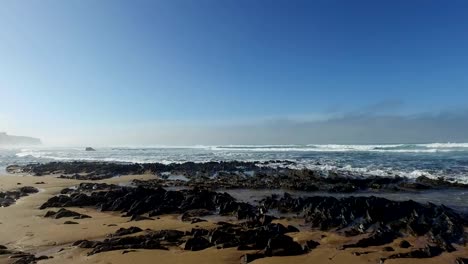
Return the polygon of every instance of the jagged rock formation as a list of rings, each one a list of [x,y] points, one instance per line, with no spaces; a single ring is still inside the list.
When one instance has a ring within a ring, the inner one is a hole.
[[[464,230],[468,223],[466,217],[453,210],[442,205],[423,204],[412,201],[392,201],[384,198],[372,197],[347,197],[339,199],[327,196],[293,197],[287,194],[281,197],[275,196],[268,196],[255,205],[238,201],[229,194],[200,189],[190,189],[177,191],[167,190],[140,182],[139,187],[124,187],[112,185],[82,183],[76,190],[66,189],[59,195],[51,198],[40,208],[90,206],[102,211],[121,211],[124,217],[135,219],[168,214],[181,214],[182,221],[192,221],[207,215],[219,215],[234,216],[243,221],[240,230],[232,224],[223,224],[225,229],[219,230],[224,238],[218,243],[245,249],[264,250],[257,255],[245,255],[246,261],[265,256],[286,254],[292,255],[305,253],[304,248],[283,234],[290,232],[298,232],[297,228],[271,224],[274,219],[267,211],[273,209],[283,213],[294,214],[312,229],[339,232],[347,236],[362,235],[359,240],[351,244],[345,244],[342,248],[363,248],[371,246],[384,246],[401,237],[410,236],[425,237],[429,243],[425,249],[416,249],[409,253],[393,255],[389,258],[422,257],[432,257],[445,252],[451,252],[455,250],[452,243],[463,244],[465,235]],[[165,249],[168,245],[162,244],[159,235],[143,235],[132,238],[121,238],[113,237],[102,242],[85,242],[85,247],[94,248],[92,253],[125,248],[150,248]],[[184,239],[186,250],[198,250],[215,245],[212,238],[207,236],[209,232],[201,230],[199,235],[193,235],[188,239]],[[120,230],[116,236],[139,232],[141,230]],[[276,234],[263,236],[263,228],[275,229]],[[284,245],[276,249],[277,244]],[[266,238],[259,242],[260,237]],[[248,240],[253,237],[255,241]]]
[[[12,165],[7,167],[7,171],[11,173],[25,172],[38,176],[50,174],[60,174],[62,178],[85,180],[97,180],[122,175],[150,173],[160,176],[165,173],[184,176],[189,181],[166,180],[156,179],[156,184],[162,184],[183,185],[191,187],[217,189],[245,188],[250,189],[275,189],[309,191],[321,191],[347,193],[374,190],[405,191],[410,190],[452,188],[468,188],[468,185],[460,183],[453,183],[444,179],[432,179],[422,176],[416,179],[401,177],[365,176],[330,173],[325,178],[320,171],[305,169],[278,168],[269,166],[280,161],[258,162],[242,162],[238,161],[197,163],[189,162],[178,164],[170,164],[150,163],[146,164],[130,163],[82,162],[53,162],[42,164],[31,164],[22,166]]]
[[[345,245],[344,248],[355,247],[365,247],[373,245],[385,245],[404,234],[415,236],[425,236],[432,242],[437,245],[441,252],[446,251],[450,252],[455,250],[451,243],[462,243],[464,239],[464,228],[468,223],[466,217],[443,205],[436,205],[431,203],[423,204],[412,201],[392,201],[384,198],[372,197],[350,197],[340,198],[316,196],[295,198],[287,194],[282,197],[270,196],[260,202],[268,209],[276,209],[283,212],[300,214],[310,226],[325,230],[335,229],[349,236],[361,234],[370,234],[370,236],[362,239],[353,245]],[[440,252],[432,250],[429,252]]]
[[[122,228],[116,231],[116,233],[108,235],[108,238],[102,241],[94,241],[82,240],[76,241],[73,245],[82,248],[88,248],[92,249],[87,255],[91,255],[103,252],[115,250],[144,249],[152,249],[167,250],[171,247],[181,247],[185,250],[196,251],[205,249],[210,247],[225,248],[230,248],[237,247],[238,250],[258,250],[255,254],[255,258],[250,254],[246,254],[243,258],[243,262],[247,263],[259,258],[274,256],[288,256],[304,254],[321,244],[312,240],[306,241],[302,244],[293,240],[287,233],[296,231],[293,227],[287,228],[280,224],[261,224],[257,222],[253,223],[237,224],[231,224],[223,222],[219,222],[217,227],[211,230],[207,229],[195,228],[187,232],[176,230],[158,230],[160,231],[148,230],[144,231],[137,227],[131,227],[127,229]],[[143,234],[131,236],[130,235],[143,232]]]
[[[4,192],[0,192],[0,207],[7,207],[13,204],[19,199],[26,196],[39,192],[37,188],[29,186],[25,186],[15,190],[6,191]]]

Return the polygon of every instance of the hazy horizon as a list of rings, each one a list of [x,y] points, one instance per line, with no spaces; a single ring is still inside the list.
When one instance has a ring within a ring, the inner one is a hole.
[[[286,1],[138,1],[130,3],[123,1],[30,1],[26,4],[6,0],[0,6],[0,130],[9,134],[40,138],[45,146],[190,145],[291,144],[339,144],[468,142],[468,37],[466,33],[468,2],[407,1],[378,2],[372,1],[298,1],[293,5]]]

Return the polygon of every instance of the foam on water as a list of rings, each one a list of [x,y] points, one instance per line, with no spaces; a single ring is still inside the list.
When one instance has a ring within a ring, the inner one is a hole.
[[[152,163],[156,162],[166,164],[188,162],[229,161],[233,160],[250,161],[287,160],[292,161],[296,164],[270,164],[269,166],[285,166],[299,169],[306,168],[321,171],[325,177],[332,172],[338,172],[352,176],[401,176],[416,178],[423,175],[432,178],[443,177],[452,181],[468,183],[468,143],[430,143],[426,144],[378,144],[362,145],[320,144],[298,145],[260,145],[190,146],[119,147],[99,148],[95,151],[86,151],[82,148],[46,148],[42,147],[18,149],[0,149],[0,171],[8,164],[24,164],[34,162],[65,161],[75,161],[73,160],[143,163]]]
[[[440,152],[463,151],[468,151],[468,143],[432,143],[430,144],[402,144],[356,145],[328,144],[289,145],[235,145],[219,146],[207,147],[213,150],[226,150],[249,151],[265,152],[266,151],[284,152],[291,151],[316,152],[338,152],[353,151],[376,152],[386,152],[409,153],[427,153]]]

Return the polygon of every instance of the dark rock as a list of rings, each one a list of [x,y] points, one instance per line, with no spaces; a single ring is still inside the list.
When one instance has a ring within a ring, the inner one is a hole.
[[[199,218],[192,218],[191,220],[191,224],[193,224],[203,222],[207,222],[207,220]]]
[[[468,264],[468,258],[459,257],[459,259],[458,257],[455,261],[455,264]]]
[[[403,240],[399,243],[399,247],[402,248],[407,248],[411,247],[411,245],[408,241],[404,240]]]
[[[167,248],[161,245],[159,239],[153,237],[149,235],[144,235],[140,236],[136,236],[120,237],[107,239],[100,243],[97,243],[93,248],[93,250],[88,254],[90,255],[102,252],[115,250],[128,249],[160,249],[167,250]]]
[[[15,201],[21,198],[37,192],[39,191],[37,188],[29,186],[25,186],[18,189],[4,192],[0,192],[0,207],[6,207],[11,205],[15,203]]]
[[[427,247],[411,251],[407,253],[400,253],[389,256],[388,259],[405,258],[431,258],[439,255],[443,253],[444,251],[443,249],[437,246],[425,246]]]
[[[55,215],[57,213],[54,211],[47,211],[45,215],[43,216],[46,217],[51,217]]]
[[[234,232],[236,231],[227,229],[220,228],[219,228],[210,232],[209,236],[208,234],[208,239],[210,243],[221,246],[221,248],[224,248],[235,247],[239,245],[239,241]],[[228,232],[230,231],[235,231],[233,232]]]
[[[275,221],[276,217],[270,215],[262,214],[261,216],[260,214],[258,221],[259,221],[261,225],[265,225],[270,224],[274,219]]]
[[[288,225],[287,228],[287,233],[294,232],[299,232],[301,231],[297,228],[291,225]]]
[[[18,190],[22,193],[27,194],[31,194],[39,192],[40,191],[36,188],[31,186],[24,186],[26,187],[22,187]]]
[[[132,216],[132,220],[138,220],[149,219],[140,215],[147,213],[151,216],[163,214],[169,214],[185,212],[183,218],[188,219],[194,216],[206,215],[218,209],[220,215],[230,215],[237,214],[239,219],[252,219],[256,217],[255,211],[255,207],[249,204],[235,201],[235,199],[226,193],[218,193],[210,191],[197,189],[193,190],[171,191],[167,191],[161,188],[148,188],[140,187],[136,188],[126,187],[119,187],[121,188],[102,191],[95,191],[90,194],[74,192],[69,195],[60,195],[51,198],[39,208],[44,209],[50,207],[75,206],[95,206],[104,211],[119,211],[126,212],[126,216]]]
[[[387,252],[391,252],[395,251],[393,247],[387,246],[382,249],[382,250]]]
[[[71,221],[65,221],[64,224],[79,224],[77,222]]]
[[[152,237],[156,237],[160,239],[161,241],[174,242],[179,242],[185,234],[184,232],[177,230],[160,230],[152,233],[151,234]]]
[[[190,235],[192,235],[194,237],[198,237],[205,236],[209,234],[209,230],[198,228],[192,228],[191,232],[190,230]]]
[[[306,241],[306,246],[305,244],[304,249],[305,251],[314,249],[320,245],[320,243],[313,240],[310,240]]]
[[[61,208],[56,212],[52,211],[48,211],[44,216],[45,217],[52,217],[56,219],[71,217],[75,218],[73,219],[78,219],[91,218],[90,216],[78,213],[67,209]]]
[[[36,257],[36,261],[43,260],[45,260],[50,258],[52,258],[47,256],[41,255],[43,256]]]
[[[205,209],[191,209],[193,210],[189,210],[183,213],[181,217],[182,221],[193,221],[192,218],[197,217],[201,217],[206,216],[211,214],[213,213]]]
[[[158,163],[144,164],[129,164],[119,163],[74,161],[76,162],[53,162],[42,164],[30,164],[22,166],[13,165],[6,168],[10,173],[29,173],[38,176],[61,172],[63,178],[68,178],[84,180],[97,180],[118,175],[140,174],[148,172],[158,175],[168,172],[186,176],[190,181],[167,181],[160,179],[153,180],[155,186],[160,186],[164,184],[177,185],[187,185],[194,187],[213,189],[218,188],[222,189],[243,188],[266,189],[285,189],[306,191],[351,192],[366,190],[380,190],[403,191],[407,189],[458,188],[468,188],[467,184],[453,183],[447,179],[432,179],[422,176],[415,180],[403,177],[385,177],[379,176],[357,177],[352,173],[336,172],[305,169],[295,169],[283,167],[258,166],[261,162],[242,162],[238,161],[197,163],[189,162],[178,164],[162,164]],[[267,164],[289,166],[292,162],[284,161],[269,161],[261,165]],[[134,181],[137,186],[142,181]]]
[[[7,249],[0,249],[0,255],[8,255],[13,253],[13,252]]]
[[[301,245],[294,241],[291,237],[284,235],[276,235],[268,240],[267,246],[265,249],[265,255],[270,256],[286,256],[299,255],[304,253],[304,250]]]
[[[197,251],[205,249],[212,246],[212,244],[206,239],[202,237],[194,237],[196,238],[191,238],[187,240],[184,249],[186,250]]]
[[[82,240],[78,240],[71,245],[73,246],[77,246],[81,248],[93,248],[100,244],[100,242],[94,241]]]
[[[36,263],[41,260],[49,259],[49,257],[47,256],[41,256],[37,257],[34,255],[28,253],[18,252],[13,252],[13,255],[9,256],[10,259],[14,259],[15,260],[11,263],[14,264],[32,264]]]
[[[125,228],[121,228],[116,231],[112,236],[122,236],[136,233],[144,231],[141,228],[132,226],[133,227]]]
[[[370,237],[363,239],[354,245],[348,245],[344,247],[359,247],[371,245],[383,245],[402,235],[391,230],[398,230],[404,234],[431,237],[437,245],[447,251],[454,250],[450,243],[460,243],[464,238],[464,226],[466,222],[464,216],[449,208],[442,205],[429,204],[422,204],[412,201],[391,201],[385,198],[371,197],[347,197],[338,199],[333,197],[314,197],[294,198],[286,193],[282,198],[270,197],[265,198],[260,202],[268,209],[275,209],[287,213],[300,213],[311,226],[322,230],[341,229],[349,235],[353,235],[374,232]],[[381,227],[375,231],[377,226]]]
[[[162,248],[185,243],[188,250],[198,250],[213,246],[220,248],[236,247],[240,250],[263,250],[262,254],[269,256],[302,254],[318,245],[314,243],[307,245],[300,245],[284,234],[299,231],[295,227],[272,223],[273,217],[267,214],[271,209],[284,213],[293,214],[299,218],[303,218],[309,227],[325,230],[337,230],[350,236],[368,234],[368,236],[344,247],[362,247],[386,245],[396,238],[408,235],[417,236],[426,236],[440,250],[450,252],[454,249],[451,243],[463,243],[465,218],[457,212],[442,205],[422,204],[412,201],[391,201],[387,199],[375,197],[354,197],[336,198],[327,196],[305,197],[293,197],[287,194],[283,196],[271,196],[261,200],[258,206],[238,201],[228,194],[199,188],[170,191],[161,188],[160,181],[154,182],[137,181],[133,187],[92,185],[88,183],[78,186],[76,190],[67,190],[65,194],[50,198],[41,208],[54,207],[91,206],[103,211],[117,211],[134,220],[163,214],[181,214],[183,220],[198,222],[197,218],[210,214],[233,216],[246,220],[239,224],[219,223],[215,230],[195,229],[184,235],[178,235],[169,240],[156,233],[148,233],[132,240],[104,241],[92,247],[94,253],[125,248],[143,248],[140,243],[147,244],[144,248]],[[372,183],[382,186],[400,181],[400,179],[374,179]],[[339,176],[333,176],[327,180],[329,185],[343,183]],[[346,183],[362,189],[365,184],[358,181],[350,180]],[[313,178],[310,172],[301,171],[301,176]],[[237,174],[227,173],[231,176]],[[200,177],[193,175],[189,177]]]
[[[344,245],[342,249],[349,248],[362,247],[377,246],[384,245],[393,242],[393,240],[397,238],[398,234],[393,231],[389,230],[377,230],[377,231],[368,237],[366,238],[361,239],[357,242],[353,244]]]
[[[86,147],[85,150],[86,151],[96,151],[94,148],[90,147]]]

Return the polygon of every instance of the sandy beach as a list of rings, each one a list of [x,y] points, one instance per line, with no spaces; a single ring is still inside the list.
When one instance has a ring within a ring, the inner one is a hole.
[[[125,1],[3,0],[0,9],[0,264],[174,264],[281,264],[285,263],[362,264],[468,264],[468,1],[337,1],[159,0]]]
[[[156,263],[191,263],[240,263],[241,256],[251,251],[239,251],[234,248],[218,249],[212,247],[198,251],[188,251],[175,247],[168,250],[154,250],[140,249],[122,255],[122,250],[111,251],[88,256],[89,250],[71,246],[76,240],[100,240],[122,227],[127,228],[132,226],[155,230],[174,229],[184,231],[189,231],[193,228],[213,228],[216,224],[211,221],[196,223],[185,222],[181,220],[179,215],[163,215],[154,220],[132,221],[116,212],[100,212],[93,208],[69,207],[73,211],[91,216],[91,218],[74,220],[80,224],[64,225],[64,219],[53,219],[43,217],[47,210],[40,210],[39,207],[51,197],[58,194],[63,188],[75,186],[83,181],[68,179],[61,179],[54,176],[35,177],[26,175],[2,175],[0,179],[0,191],[12,190],[21,186],[35,186],[40,192],[18,199],[16,203],[8,207],[0,208],[0,245],[4,245],[9,249],[40,255],[48,255],[49,259],[39,261],[42,263]],[[383,246],[369,247],[364,249],[354,248],[339,250],[339,246],[357,239],[342,236],[337,234],[311,230],[290,233],[293,239],[299,242],[311,239],[318,241],[320,245],[306,254],[298,256],[284,256],[268,257],[256,260],[251,263],[379,263],[381,258],[400,252],[408,252],[408,249],[402,249],[398,247],[400,238],[385,246],[390,246],[396,250],[392,252],[383,252]],[[438,256],[427,259],[389,259],[384,263],[455,263],[456,257],[468,257],[468,247],[457,246],[457,251],[449,253],[445,252]],[[135,179],[144,180],[152,179],[155,175],[123,176],[94,182],[96,183],[126,184]],[[420,241],[421,238],[407,237],[408,241],[416,247],[423,246],[424,241]],[[9,255],[2,255],[0,259],[0,263],[11,263],[15,260],[8,257]],[[287,220],[282,219],[274,221],[288,224]],[[42,181],[45,184],[35,184]],[[354,252],[361,252],[360,256]]]

